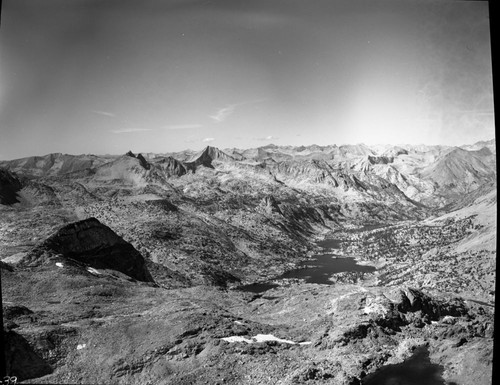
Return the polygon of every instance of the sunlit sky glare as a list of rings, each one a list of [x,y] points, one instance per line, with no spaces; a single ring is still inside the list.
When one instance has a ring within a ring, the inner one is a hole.
[[[488,9],[487,2],[433,0],[42,0],[3,0],[0,31],[0,160],[58,152],[68,153],[119,154],[131,150],[135,152],[166,152],[203,148],[208,144],[219,147],[251,148],[273,143],[278,145],[377,144],[439,144],[458,145],[494,138],[493,91]]]

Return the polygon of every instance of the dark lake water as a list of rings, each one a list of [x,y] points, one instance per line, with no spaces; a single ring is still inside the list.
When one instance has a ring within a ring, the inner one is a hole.
[[[332,282],[328,279],[334,274],[342,272],[372,272],[376,269],[372,266],[358,265],[353,257],[338,257],[331,253],[317,255],[310,259],[301,263],[298,268],[287,272],[278,278],[297,278],[304,279],[307,283],[332,284]]]
[[[317,254],[310,259],[299,264],[298,268],[287,272],[280,276],[275,278],[276,280],[283,279],[303,279],[306,283],[331,284],[333,283],[328,279],[334,274],[342,272],[372,272],[376,270],[373,266],[358,265],[353,257],[341,257],[337,256],[333,253]],[[262,282],[239,287],[238,289],[243,291],[255,293],[262,293],[279,285],[269,282]],[[319,246],[333,251],[339,247],[339,241],[336,239],[327,239],[317,242]]]
[[[387,365],[381,368],[375,372],[367,376],[361,381],[362,385],[451,385],[457,385],[454,383],[446,383],[442,377],[443,368],[439,365],[430,362],[428,349],[425,347],[418,347],[412,357],[399,364]]]

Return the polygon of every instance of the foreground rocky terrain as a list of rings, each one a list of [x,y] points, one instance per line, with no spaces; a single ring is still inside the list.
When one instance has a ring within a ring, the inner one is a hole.
[[[0,162],[0,247],[7,363],[10,373],[29,383],[214,383],[270,384],[319,383],[356,384],[382,366],[407,360],[418,347],[427,347],[431,362],[440,365],[444,384],[491,383],[496,262],[496,149],[494,140],[460,148],[440,146],[352,146],[264,147],[248,150],[207,148],[198,153],[161,154],[109,156],[55,154]],[[330,276],[330,284],[306,283],[300,279],[276,279],[312,255],[326,251],[316,241],[326,238],[338,240],[338,254],[377,268],[374,272],[347,271]],[[239,290],[245,284],[273,281],[273,288],[259,293]]]

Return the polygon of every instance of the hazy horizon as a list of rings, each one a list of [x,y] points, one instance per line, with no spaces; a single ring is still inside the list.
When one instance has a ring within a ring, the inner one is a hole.
[[[279,146],[365,144],[417,144],[458,146],[495,138],[488,2],[395,0],[314,1],[286,0],[143,0],[69,0],[3,0],[0,33],[0,160],[53,153],[119,155],[128,151],[162,153],[201,149],[208,145],[220,148],[254,148],[272,143]]]

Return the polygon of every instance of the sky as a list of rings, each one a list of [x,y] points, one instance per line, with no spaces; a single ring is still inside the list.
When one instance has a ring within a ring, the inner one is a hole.
[[[0,27],[0,159],[12,159],[55,152],[75,154],[121,154],[127,151],[164,153],[190,149],[197,150],[209,145],[221,148],[254,148],[272,143],[277,145],[382,144],[435,144],[458,145],[494,138],[493,91],[488,6],[487,2],[434,0],[72,0],[3,0]]]

